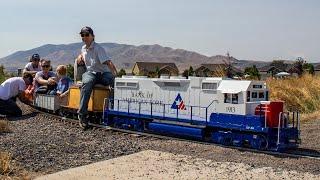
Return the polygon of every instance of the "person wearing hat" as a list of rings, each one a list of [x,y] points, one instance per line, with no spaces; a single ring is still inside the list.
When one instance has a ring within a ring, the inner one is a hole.
[[[39,62],[40,62],[40,58],[39,54],[33,54],[30,58],[29,60],[30,62],[26,64],[25,69],[24,67],[23,73],[29,73],[33,75],[34,75],[38,72],[41,71],[41,66]]]
[[[23,74],[31,74],[33,76],[42,69],[41,67],[40,58],[39,54],[35,53],[37,54],[33,54],[29,59],[29,63],[27,63],[23,71]],[[25,93],[26,95],[24,96],[29,97],[28,98],[31,102],[33,98],[34,89],[34,87],[33,85],[29,85],[26,90]]]
[[[18,116],[16,117],[22,116],[22,110],[17,106],[16,101],[16,97],[19,97],[20,100],[24,102],[27,100],[24,95],[24,92],[27,86],[32,84],[33,79],[32,75],[28,73],[24,73],[22,77],[14,77],[10,78],[3,82],[0,86],[0,114],[3,115],[14,116]]]
[[[81,54],[78,57],[76,61],[79,65],[83,63],[86,67],[86,72],[82,76],[82,83],[80,95],[80,103],[78,112],[78,116],[79,122],[81,127],[85,129],[88,127],[88,119],[86,118],[88,113],[87,108],[88,110],[88,104],[92,90],[95,84],[101,84],[105,86],[113,86],[114,80],[116,73],[116,69],[111,60],[107,55],[104,49],[100,45],[95,42],[95,36],[93,30],[89,27],[86,26],[81,29],[80,33],[82,40],[84,44],[81,50]]]

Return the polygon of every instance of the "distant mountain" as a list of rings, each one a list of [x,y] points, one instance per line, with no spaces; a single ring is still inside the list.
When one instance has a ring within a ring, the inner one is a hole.
[[[254,64],[260,67],[266,64],[267,62],[243,60],[239,60],[233,57],[229,58],[225,56],[220,55],[209,57],[202,55],[198,53],[181,49],[173,49],[169,47],[165,47],[158,45],[145,45],[137,46],[113,43],[100,43],[107,53],[112,59],[118,69],[122,68],[130,70],[136,61],[163,62],[174,62],[180,69],[182,71],[190,66],[195,68],[204,63],[229,63],[229,61],[237,67],[242,69],[247,66],[250,66]],[[30,56],[34,53],[39,53],[42,58],[51,59],[53,66],[57,66],[59,64],[73,64],[74,60],[78,55],[81,49],[82,43],[73,43],[64,45],[66,44],[57,45],[49,44],[36,48],[24,51],[19,51],[0,59],[0,64],[4,65],[6,69],[13,69],[22,68],[27,63]]]

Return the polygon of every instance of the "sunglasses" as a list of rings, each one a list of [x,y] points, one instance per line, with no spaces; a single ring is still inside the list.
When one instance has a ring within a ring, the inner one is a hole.
[[[49,65],[42,65],[43,68],[49,68],[51,66]]]
[[[81,34],[81,37],[89,37],[90,34],[86,33],[85,34]]]

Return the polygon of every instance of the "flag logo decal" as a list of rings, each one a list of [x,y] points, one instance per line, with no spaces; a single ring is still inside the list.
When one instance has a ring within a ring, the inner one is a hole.
[[[184,103],[180,94],[179,92],[177,96],[175,99],[175,100],[172,105],[171,108],[172,109],[186,110],[186,107]]]

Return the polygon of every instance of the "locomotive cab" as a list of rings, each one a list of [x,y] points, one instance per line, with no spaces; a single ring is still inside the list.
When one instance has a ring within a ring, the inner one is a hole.
[[[240,115],[245,115],[254,114],[254,109],[250,108],[252,103],[256,104],[268,100],[268,91],[265,82],[259,81],[250,81],[228,80],[222,80],[218,88],[217,89],[219,96],[218,98],[217,113],[235,114]]]
[[[261,143],[262,143],[272,149],[278,150],[296,147],[300,141],[299,114],[295,112],[291,114],[284,112],[284,102],[280,101],[268,101],[269,92],[264,82],[258,81],[244,81],[226,80],[221,82],[218,88],[219,100],[217,106],[217,111],[211,114],[209,126],[218,127],[226,130],[229,129],[233,129],[234,133],[238,133],[242,131],[248,131],[256,136],[239,136],[231,138],[234,145],[240,145],[238,143],[245,141],[247,142],[251,142],[250,147],[261,148]],[[228,131],[223,131],[225,134],[215,134],[213,137],[214,141],[219,142],[221,138],[224,139]],[[253,142],[258,141],[260,146]]]

